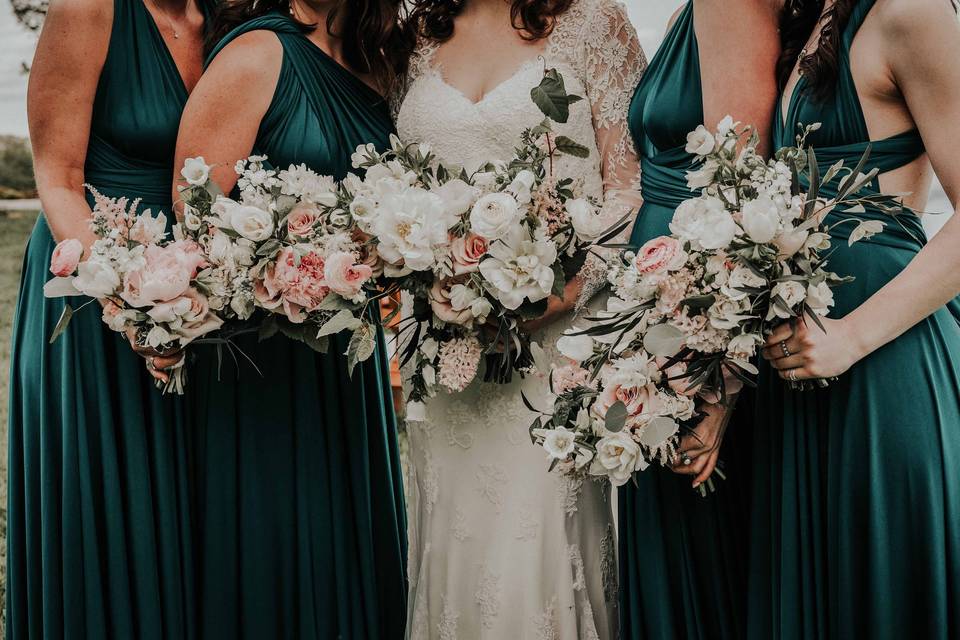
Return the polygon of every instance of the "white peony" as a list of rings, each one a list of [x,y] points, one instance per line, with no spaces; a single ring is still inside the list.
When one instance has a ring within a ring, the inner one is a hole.
[[[639,446],[628,433],[622,431],[601,438],[597,444],[593,467],[590,472],[596,475],[607,475],[614,486],[621,486],[630,480],[634,472],[643,471],[648,465],[642,454]]]
[[[381,202],[372,225],[372,230],[379,240],[378,249],[379,255],[390,265],[404,265],[408,268],[419,271],[431,269],[435,263],[435,248],[448,242],[448,229],[444,204],[439,196],[423,189],[411,187],[388,194]]]
[[[594,339],[588,335],[572,335],[581,331],[578,327],[573,327],[557,340],[557,348],[560,353],[566,357],[577,362],[581,362],[592,356],[594,352]]]
[[[684,241],[690,242],[694,247],[709,250],[726,249],[735,237],[739,229],[731,214],[726,210],[722,201],[715,197],[704,196],[685,201],[678,207],[670,224],[670,231]]]
[[[507,236],[500,241],[491,243],[487,258],[480,263],[480,272],[487,281],[495,296],[507,309],[515,310],[526,300],[536,302],[547,298],[552,290],[555,277],[553,265],[557,258],[556,245],[547,238],[532,240],[522,226],[516,223]]]
[[[77,268],[78,274],[73,280],[73,285],[83,294],[93,298],[103,298],[115,294],[121,285],[120,277],[110,264],[94,259],[90,259],[80,263]]]
[[[763,196],[742,205],[742,212],[741,224],[748,237],[754,242],[760,244],[768,243],[774,239],[780,229],[781,219],[778,208],[770,197]]]
[[[491,241],[501,239],[517,226],[522,216],[522,212],[516,199],[508,193],[492,193],[481,197],[472,207],[470,215],[470,223],[473,232]]]
[[[210,168],[205,162],[203,157],[187,158],[181,171],[181,175],[190,185],[197,186],[201,186],[205,185],[209,178]]]
[[[473,206],[480,194],[480,190],[473,186],[459,179],[454,179],[432,189],[432,192],[439,196],[445,207],[448,216],[452,218],[457,218],[465,213]]]
[[[537,429],[533,430],[533,435],[544,438],[544,441],[542,445],[551,458],[559,460],[565,460],[575,451],[575,432],[562,427],[558,427],[553,429]]]

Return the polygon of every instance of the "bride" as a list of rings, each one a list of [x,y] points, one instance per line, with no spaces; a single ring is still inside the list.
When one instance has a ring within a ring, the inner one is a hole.
[[[542,375],[532,374],[504,386],[476,382],[457,396],[441,394],[427,402],[424,421],[410,424],[410,594],[407,638],[411,639],[607,639],[616,638],[616,571],[614,531],[608,487],[596,481],[575,482],[549,472],[543,452],[529,443],[528,428],[533,415],[522,405],[521,390],[536,404],[547,406],[549,385]],[[626,109],[646,62],[623,6],[614,0],[418,0],[410,13],[421,39],[398,109],[397,126],[401,139],[428,143],[443,162],[473,169],[489,161],[509,159],[523,129],[536,125],[544,118],[531,99],[530,90],[540,82],[546,67],[561,72],[568,92],[585,98],[571,106],[569,121],[556,130],[591,148],[586,160],[565,156],[556,173],[579,178],[583,192],[603,202],[602,212],[612,224],[641,203],[636,189],[638,165],[626,126]],[[603,265],[591,263],[568,284],[563,299],[551,299],[546,315],[527,326],[550,356],[559,359],[554,347],[558,335],[572,324],[574,305],[603,282]]]

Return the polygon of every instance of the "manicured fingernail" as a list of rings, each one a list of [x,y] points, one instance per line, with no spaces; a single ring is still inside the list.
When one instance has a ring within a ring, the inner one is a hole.
[[[696,481],[692,485],[694,489],[698,488],[702,482]]]

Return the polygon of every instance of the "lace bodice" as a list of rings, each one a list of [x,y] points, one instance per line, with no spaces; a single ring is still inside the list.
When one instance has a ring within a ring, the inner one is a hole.
[[[530,90],[539,83],[546,68],[556,68],[564,78],[568,93],[579,95],[586,99],[571,106],[569,122],[555,126],[558,132],[590,148],[590,156],[584,159],[564,156],[557,166],[557,174],[579,177],[584,194],[602,201],[602,216],[611,226],[631,209],[639,208],[639,165],[627,127],[627,112],[632,95],[646,66],[646,60],[624,6],[614,0],[575,0],[569,9],[558,18],[554,31],[547,38],[543,55],[520,65],[515,73],[474,103],[444,79],[443,70],[435,58],[437,45],[429,43],[422,45],[412,62],[404,96],[396,114],[398,131],[402,139],[429,143],[442,161],[473,169],[486,162],[510,157],[522,131],[540,122],[544,117],[530,98]]]

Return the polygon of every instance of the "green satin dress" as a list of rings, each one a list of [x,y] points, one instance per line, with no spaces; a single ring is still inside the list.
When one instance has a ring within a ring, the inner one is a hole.
[[[880,640],[912,637],[941,640],[960,636],[960,331],[955,300],[861,361],[823,391],[791,392],[769,367],[762,370],[755,446],[749,633],[751,639],[871,638]],[[805,92],[804,78],[791,98],[785,124],[778,116],[775,131],[777,145],[793,145],[799,124],[821,123],[823,127],[810,138],[823,170],[841,158],[853,167],[870,139],[850,68],[849,51],[853,38],[876,0],[859,0],[842,39],[839,77],[835,96],[819,103]],[[848,248],[847,236],[855,225],[847,224],[835,231],[830,269],[857,279],[837,289],[833,317],[842,318],[900,273],[926,244],[921,220],[908,212],[897,222],[873,209],[856,217],[887,221],[885,232]],[[874,142],[870,165],[883,173],[907,165],[924,153],[923,140],[915,130]],[[844,214],[834,212],[827,222],[840,221]]]
[[[77,312],[68,330],[53,345],[47,344],[64,306],[64,299],[45,299],[42,291],[55,242],[44,218],[40,216],[27,247],[12,342],[10,407],[6,609],[8,638],[66,638],[85,640],[101,638],[195,638],[194,566],[197,558],[192,541],[188,479],[188,441],[180,399],[162,395],[125,339],[104,326],[96,302]],[[169,213],[174,151],[179,122],[188,92],[157,27],[142,1],[116,0],[109,49],[95,95],[84,179],[106,195],[144,198],[144,208]],[[75,310],[86,300],[70,300]]]
[[[657,466],[637,475],[637,483],[624,485],[619,491],[619,522],[621,638],[633,640],[712,640],[743,637],[745,625],[747,502],[749,483],[750,394],[743,393],[726,436],[721,455],[728,480],[718,481],[716,492],[704,498],[691,489],[692,476],[682,476]],[[685,174],[692,166],[693,157],[685,151],[686,134],[704,122],[698,46],[694,26],[692,1],[684,8],[645,72],[630,106],[629,123],[641,161],[642,194],[644,201],[635,225],[631,242],[637,246],[656,236],[670,233],[668,226],[679,203],[694,195],[686,186]]]
[[[328,355],[317,354],[302,344],[278,335],[261,343],[252,335],[238,345],[256,364],[262,376],[240,357],[238,364],[226,354],[220,363],[211,346],[201,350],[187,393],[190,417],[195,423],[198,512],[201,633],[203,638],[330,640],[337,638],[372,640],[402,638],[406,611],[406,538],[400,462],[383,339],[375,356],[347,376],[345,339],[332,340]],[[257,30],[273,31],[283,46],[283,63],[273,99],[260,125],[254,152],[267,155],[276,167],[305,163],[317,172],[343,177],[350,168],[350,156],[358,144],[370,142],[383,149],[393,129],[386,101],[306,38],[292,21],[276,12],[239,26],[216,47],[213,56],[242,34]]]

